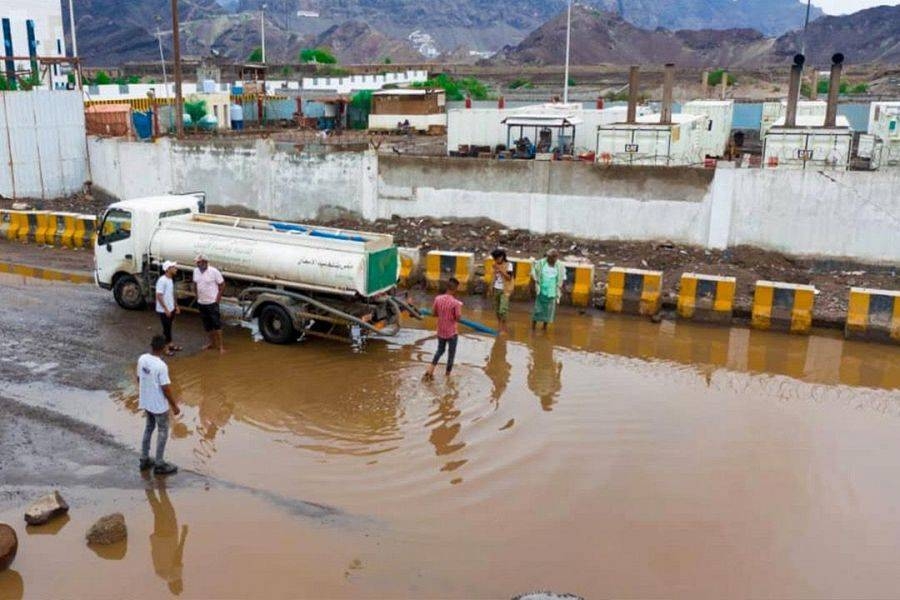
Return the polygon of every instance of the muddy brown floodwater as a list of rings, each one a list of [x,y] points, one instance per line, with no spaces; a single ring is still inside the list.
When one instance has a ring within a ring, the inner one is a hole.
[[[436,343],[427,329],[414,326],[389,343],[371,343],[363,354],[325,341],[282,347],[252,342],[245,331],[229,329],[227,355],[201,354],[172,360],[172,375],[186,406],[169,447],[170,458],[184,467],[242,488],[168,490],[152,484],[146,491],[96,492],[92,508],[72,511],[72,521],[53,536],[26,533],[13,574],[0,574],[0,595],[49,596],[134,597],[353,597],[504,598],[533,589],[550,589],[593,597],[886,597],[900,589],[900,512],[900,348],[848,342],[836,337],[809,337],[612,317],[588,318],[564,311],[550,333],[530,333],[525,313],[515,313],[510,337],[497,339],[467,334],[461,339],[455,376],[425,384],[419,380]],[[133,448],[141,425],[130,386],[116,393],[70,391],[63,402],[35,387],[11,386],[7,392],[100,425]],[[90,520],[115,508],[127,514],[130,539],[115,557],[101,556],[83,546],[82,535]],[[250,489],[322,503],[347,516],[326,522],[294,515]],[[6,511],[0,520],[20,521],[19,511]]]

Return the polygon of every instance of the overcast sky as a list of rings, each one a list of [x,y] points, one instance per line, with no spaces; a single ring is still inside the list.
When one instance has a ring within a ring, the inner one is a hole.
[[[863,9],[881,5],[897,5],[900,0],[812,0],[813,4],[820,7],[828,14],[843,14],[855,12]]]

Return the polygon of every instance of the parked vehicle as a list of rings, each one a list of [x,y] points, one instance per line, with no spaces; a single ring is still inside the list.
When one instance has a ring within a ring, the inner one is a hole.
[[[193,193],[126,200],[109,205],[101,221],[95,247],[95,276],[98,286],[111,290],[119,306],[135,311],[151,303],[163,260],[177,261],[180,270],[176,279],[176,296],[183,305],[194,301],[189,279],[195,255],[204,254],[226,279],[224,297],[237,301],[245,321],[257,325],[266,342],[284,344],[309,336],[363,342],[367,336],[393,336],[399,331],[401,311],[414,310],[394,294],[400,268],[398,252],[390,235],[343,230],[300,224],[209,214],[205,213],[205,193]]]

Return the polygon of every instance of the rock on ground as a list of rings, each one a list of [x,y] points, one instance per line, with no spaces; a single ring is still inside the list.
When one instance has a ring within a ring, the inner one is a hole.
[[[580,596],[576,596],[568,593],[562,593],[562,594],[549,591],[536,591],[516,596],[511,600],[583,600]]]
[[[68,512],[69,507],[57,490],[52,493],[41,497],[29,506],[25,514],[25,520],[28,525],[40,525],[46,523],[53,518],[57,516]]]
[[[16,532],[12,527],[4,523],[0,523],[0,573],[8,568],[15,558],[17,553],[18,543]]]
[[[113,513],[102,517],[87,530],[86,537],[87,542],[91,544],[109,545],[124,540],[127,536],[127,530],[124,516],[120,513]]]

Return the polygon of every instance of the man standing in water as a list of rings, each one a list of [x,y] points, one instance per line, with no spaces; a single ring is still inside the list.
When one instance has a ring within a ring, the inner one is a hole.
[[[433,314],[437,317],[438,323],[437,327],[438,347],[431,364],[424,377],[425,380],[432,380],[436,366],[446,350],[448,351],[448,361],[446,369],[446,375],[450,375],[453,367],[458,339],[457,323],[461,318],[461,311],[463,303],[456,298],[456,294],[459,287],[459,281],[455,278],[449,278],[445,293],[438,295],[435,299],[433,305]]]
[[[166,355],[171,356],[182,348],[173,344],[172,327],[176,315],[180,313],[180,309],[176,302],[174,277],[178,269],[177,263],[170,261],[165,261],[162,266],[163,273],[157,281],[155,289],[156,310],[161,322],[163,334],[166,341]]]
[[[219,270],[210,266],[206,255],[200,254],[195,259],[196,268],[194,269],[192,277],[194,292],[204,329],[208,336],[208,342],[202,349],[207,350],[215,348],[224,353],[221,318],[219,305],[224,288],[225,281]]]
[[[491,252],[493,273],[492,288],[494,307],[500,333],[506,333],[510,298],[514,289],[514,265],[508,259],[506,251],[501,248],[497,248]]]
[[[177,466],[164,461],[164,453],[169,431],[169,420],[170,412],[175,415],[181,414],[172,390],[167,366],[161,357],[167,347],[166,338],[157,334],[151,341],[151,352],[141,355],[138,360],[136,373],[139,386],[139,408],[145,411],[146,421],[141,449],[140,470],[145,471],[152,467],[155,475],[169,475],[177,472]],[[158,430],[155,460],[149,457],[151,439],[154,429]]]
[[[558,259],[558,252],[554,249],[549,249],[544,258],[535,262],[532,268],[532,275],[536,288],[536,298],[532,318],[532,329],[534,330],[538,322],[543,323],[543,329],[546,330],[548,325],[554,321],[556,308],[561,296],[562,289],[565,279],[565,268]]]

